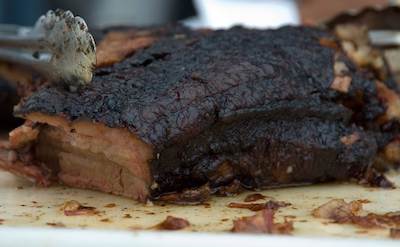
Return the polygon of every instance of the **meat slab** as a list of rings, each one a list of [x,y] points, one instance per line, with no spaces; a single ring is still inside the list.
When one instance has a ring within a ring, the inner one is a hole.
[[[146,44],[134,53],[122,52],[125,59],[113,59],[97,69],[91,85],[74,93],[61,88],[47,86],[24,99],[15,110],[16,115],[26,119],[26,123],[10,133],[9,145],[0,154],[0,166],[46,185],[52,182],[59,182],[70,186],[93,189],[130,197],[139,200],[156,199],[170,193],[196,194],[193,189],[207,186],[211,194],[238,181],[243,188],[258,189],[316,183],[335,180],[354,180],[364,182],[371,180],[372,166],[377,158],[386,159],[381,150],[397,136],[398,111],[388,111],[398,99],[397,89],[388,87],[385,81],[378,81],[370,71],[359,69],[341,49],[334,36],[318,29],[302,27],[285,27],[274,30],[253,30],[236,27],[228,30],[200,31],[177,30],[172,34],[141,42]],[[385,184],[382,178],[378,183]],[[29,172],[20,172],[29,168]]]

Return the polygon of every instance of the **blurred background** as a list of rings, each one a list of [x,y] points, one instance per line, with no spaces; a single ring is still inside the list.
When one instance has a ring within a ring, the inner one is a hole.
[[[82,16],[88,23],[90,27],[101,27],[113,25],[131,25],[144,26],[164,24],[182,20],[190,26],[203,27],[223,28],[237,24],[241,24],[253,27],[275,27],[286,24],[297,24],[301,23],[314,24],[329,18],[342,11],[373,5],[386,5],[388,0],[285,0],[0,0],[0,23],[11,23],[23,25],[33,25],[38,16],[44,13],[49,9],[61,8],[70,10],[75,14]]]
[[[4,23],[12,23],[24,25],[32,25],[40,14],[44,13],[49,9],[54,9],[59,8],[71,10],[74,14],[82,16],[91,26],[120,25],[120,24],[145,26],[150,25],[155,25],[180,20],[195,15],[192,1],[188,0],[0,0],[0,21]]]

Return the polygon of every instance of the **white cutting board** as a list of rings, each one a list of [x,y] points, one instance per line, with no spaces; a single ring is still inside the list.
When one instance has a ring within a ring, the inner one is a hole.
[[[60,186],[48,188],[38,188],[26,181],[4,172],[0,172],[0,218],[2,222],[0,229],[0,246],[6,246],[8,240],[15,246],[27,246],[26,241],[30,240],[29,246],[42,246],[44,239],[51,237],[53,242],[45,242],[50,246],[60,246],[56,241],[73,236],[84,241],[81,246],[86,246],[85,242],[90,240],[101,245],[111,240],[118,241],[126,238],[127,243],[132,242],[137,246],[153,246],[155,240],[167,247],[163,239],[172,239],[176,245],[190,242],[198,238],[204,239],[208,241],[216,241],[215,238],[229,240],[236,246],[244,239],[251,238],[253,247],[255,243],[262,243],[268,239],[284,246],[287,241],[297,244],[305,243],[309,244],[313,241],[323,244],[358,241],[368,238],[367,244],[378,243],[395,244],[400,247],[400,242],[387,240],[389,235],[388,230],[381,229],[365,230],[349,225],[342,225],[330,223],[326,220],[315,219],[310,214],[311,210],[334,198],[342,198],[346,200],[368,199],[372,202],[365,205],[365,209],[372,212],[381,213],[400,210],[400,189],[391,190],[375,188],[368,188],[353,184],[326,184],[295,188],[277,189],[262,191],[260,193],[278,200],[292,203],[292,206],[279,210],[277,214],[277,221],[282,221],[284,216],[295,216],[293,236],[301,238],[287,237],[280,237],[251,236],[226,233],[232,226],[232,220],[242,216],[251,215],[255,213],[245,209],[233,209],[225,206],[231,202],[243,202],[244,197],[251,192],[243,193],[235,197],[213,197],[209,207],[203,205],[197,206],[177,206],[171,205],[161,206],[141,204],[129,199],[92,191],[73,189]],[[155,225],[163,220],[167,215],[188,219],[192,226],[186,232],[208,232],[208,234],[192,234],[180,232],[172,233],[160,233],[148,231],[140,232],[133,229],[145,229]],[[96,207],[102,214],[91,216],[65,216],[60,208],[63,203],[70,200],[75,200],[84,205]],[[390,174],[389,176],[396,184],[400,185],[400,174]],[[67,228],[57,228],[47,223],[63,224]],[[111,208],[104,206],[111,203],[117,204]],[[72,245],[72,239],[62,244]],[[338,240],[343,237],[356,239]],[[143,242],[147,237],[153,240]],[[132,218],[123,217],[128,213]],[[150,245],[136,245],[140,243],[146,243]],[[334,237],[320,239],[318,237]],[[221,233],[215,237],[214,233]],[[107,241],[103,240],[106,235]],[[65,230],[71,228],[75,230]],[[197,242],[192,242],[192,246]]]

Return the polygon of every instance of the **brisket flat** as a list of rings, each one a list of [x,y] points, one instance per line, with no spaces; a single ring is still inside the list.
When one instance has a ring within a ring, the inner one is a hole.
[[[76,147],[62,146],[63,158],[44,156],[42,143],[47,142],[61,150],[57,143],[61,134],[53,128],[62,126],[30,117],[35,113],[50,118],[59,118],[70,124],[81,121],[123,131],[142,142],[151,155],[140,167],[148,166],[150,176],[144,180],[146,193],[136,198],[150,197],[157,198],[164,194],[207,185],[213,192],[238,180],[243,187],[255,189],[313,183],[336,180],[364,180],[378,153],[397,134],[393,114],[388,116],[385,95],[380,94],[377,84],[390,91],[383,82],[377,81],[373,74],[359,69],[343,52],[333,36],[318,29],[302,27],[285,27],[275,30],[253,30],[236,27],[228,30],[193,32],[187,30],[163,37],[120,62],[97,69],[91,85],[75,93],[57,87],[45,87],[22,101],[14,113],[33,122],[39,122],[39,138],[26,140],[34,157],[29,160],[28,164],[43,163],[52,171],[48,176],[59,179],[64,165],[60,165],[70,152],[77,152]],[[127,195],[114,186],[88,185],[90,179],[75,181],[70,177],[62,181],[72,186],[93,188],[113,193]],[[80,158],[101,160],[99,156],[79,151]],[[75,127],[62,128],[67,131],[61,136],[75,135]],[[20,154],[21,145],[15,145],[14,151]]]

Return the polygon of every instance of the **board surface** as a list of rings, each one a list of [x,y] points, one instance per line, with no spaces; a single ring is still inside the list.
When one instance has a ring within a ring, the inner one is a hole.
[[[140,204],[130,199],[92,191],[75,189],[59,186],[48,188],[38,188],[26,181],[4,172],[0,172],[0,221],[3,227],[27,227],[95,229],[124,230],[145,230],[161,222],[168,216],[173,216],[187,219],[192,225],[185,231],[218,232],[226,232],[232,228],[233,220],[243,216],[254,215],[252,211],[245,209],[237,209],[226,207],[231,202],[242,202],[245,196],[255,192],[246,192],[234,197],[213,197],[208,205],[189,206]],[[372,212],[381,213],[400,210],[400,189],[390,189],[368,188],[353,184],[325,184],[294,188],[274,189],[259,192],[268,198],[265,200],[273,199],[292,203],[292,206],[281,208],[277,214],[277,221],[281,222],[286,215],[294,222],[294,236],[320,237],[324,236],[341,237],[372,238],[388,238],[389,234],[388,229],[374,229],[366,230],[350,225],[342,225],[331,223],[327,220],[313,218],[310,213],[316,207],[335,198],[342,198],[347,201],[362,199],[367,199],[372,201],[364,206],[365,210]],[[95,215],[65,216],[61,209],[63,204],[71,200],[75,200],[86,206],[94,207],[100,212]],[[388,176],[398,185],[400,185],[400,174],[393,173]]]

